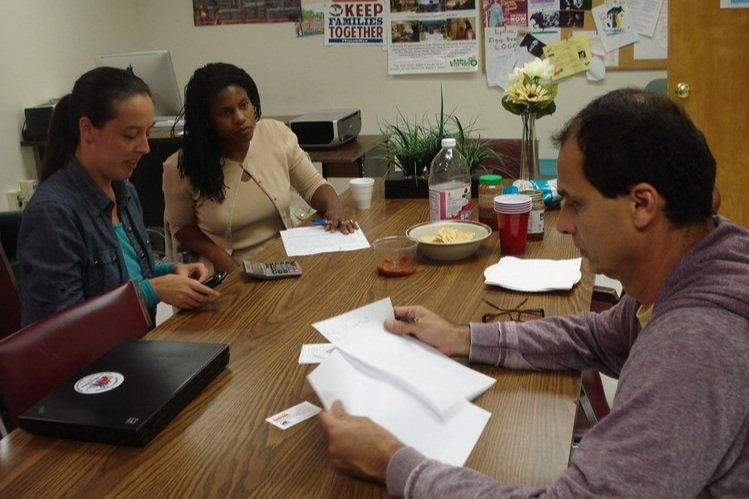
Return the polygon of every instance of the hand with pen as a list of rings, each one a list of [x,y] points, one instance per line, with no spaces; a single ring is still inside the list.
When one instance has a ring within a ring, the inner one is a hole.
[[[354,220],[344,218],[344,209],[334,189],[328,184],[324,184],[316,190],[309,205],[323,215],[323,218],[311,220],[313,224],[322,226],[326,231],[331,232],[338,230],[344,234],[349,234],[354,232],[360,228]]]

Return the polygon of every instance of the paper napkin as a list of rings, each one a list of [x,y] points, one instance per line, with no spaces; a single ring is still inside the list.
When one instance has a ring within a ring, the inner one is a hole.
[[[569,290],[580,280],[582,275],[580,269],[582,258],[559,260],[533,259],[522,259],[507,256],[500,259],[498,263],[487,267],[484,272],[485,284],[494,285],[517,291],[528,292],[541,292],[559,290]]]

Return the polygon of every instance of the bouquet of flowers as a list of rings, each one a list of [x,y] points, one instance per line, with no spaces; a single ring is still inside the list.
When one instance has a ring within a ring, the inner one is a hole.
[[[556,109],[554,99],[557,93],[557,84],[549,82],[555,67],[546,59],[536,58],[532,61],[527,63],[521,68],[515,68],[509,80],[510,84],[501,100],[503,107],[512,113],[518,115],[530,114],[538,118],[554,113]]]

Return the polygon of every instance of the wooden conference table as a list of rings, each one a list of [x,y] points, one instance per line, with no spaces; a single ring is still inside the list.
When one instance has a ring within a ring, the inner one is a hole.
[[[37,437],[18,429],[0,441],[0,497],[227,497],[385,497],[385,488],[338,472],[331,464],[321,430],[314,418],[283,431],[267,423],[264,419],[305,400],[320,405],[305,377],[315,366],[297,364],[301,345],[326,341],[310,324],[389,296],[395,304],[421,303],[458,322],[476,321],[491,308],[481,302],[481,296],[513,308],[526,295],[483,285],[482,270],[500,258],[496,233],[486,240],[473,258],[448,264],[421,259],[417,272],[409,277],[385,278],[377,275],[371,249],[358,251],[297,257],[305,273],[301,278],[276,281],[251,281],[236,270],[219,289],[222,297],[202,310],[181,312],[147,335],[147,339],[230,343],[230,365],[145,448],[131,448]],[[548,484],[567,466],[580,381],[579,372],[530,372],[475,366],[479,370],[497,378],[497,383],[474,401],[493,414],[466,464],[499,480],[536,486]],[[383,235],[401,234],[411,225],[428,219],[428,200],[383,200],[383,182],[377,181],[372,209],[356,211],[349,192],[341,195],[349,215],[358,221],[370,242]],[[571,292],[528,295],[528,307],[543,307],[549,316],[589,308],[593,277],[585,268],[583,280]],[[548,212],[545,241],[530,243],[526,256],[563,258],[578,256],[570,237],[557,234],[552,225],[557,213]],[[260,255],[263,262],[286,259],[280,239]]]

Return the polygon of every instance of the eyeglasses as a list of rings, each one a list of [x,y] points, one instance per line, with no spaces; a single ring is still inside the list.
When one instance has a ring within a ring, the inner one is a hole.
[[[508,309],[502,308],[482,297],[482,301],[483,301],[500,312],[493,313],[486,313],[482,315],[482,322],[486,323],[494,321],[498,318],[506,315],[513,321],[523,321],[536,319],[545,317],[545,311],[541,308],[526,309],[520,308],[529,300],[526,298],[522,301],[513,309]]]

